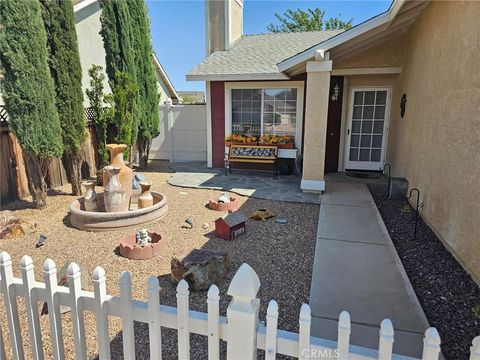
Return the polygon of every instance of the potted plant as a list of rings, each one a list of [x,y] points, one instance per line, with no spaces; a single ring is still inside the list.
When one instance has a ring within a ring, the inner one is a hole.
[[[243,145],[257,145],[257,139],[255,136],[245,135],[230,135],[225,138],[224,143],[225,141],[225,146],[231,146],[232,144]]]
[[[292,136],[285,136],[269,135],[265,135],[261,137],[260,136],[259,143],[261,145],[268,145],[277,146],[278,148],[287,149],[293,149],[295,142],[294,137]]]

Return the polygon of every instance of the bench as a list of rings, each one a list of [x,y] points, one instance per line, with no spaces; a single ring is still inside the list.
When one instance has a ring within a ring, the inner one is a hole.
[[[246,145],[237,145],[233,144],[229,147],[229,151],[225,157],[225,176],[229,171],[231,174],[232,163],[249,163],[272,164],[273,168],[273,178],[276,178],[277,174],[277,168],[276,164],[278,157],[278,146]]]

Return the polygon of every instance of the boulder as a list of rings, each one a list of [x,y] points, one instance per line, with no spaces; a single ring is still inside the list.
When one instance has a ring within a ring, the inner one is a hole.
[[[187,249],[181,251],[174,256],[171,261],[171,279],[174,284],[178,284],[183,279],[188,282],[190,290],[203,290],[207,289],[213,284],[218,284],[222,281],[226,274],[230,265],[229,257],[226,253],[201,249]]]
[[[5,211],[0,212],[0,239],[11,239],[20,237],[34,233],[37,229],[37,225],[34,221],[26,220],[19,218],[15,217],[11,212]]]

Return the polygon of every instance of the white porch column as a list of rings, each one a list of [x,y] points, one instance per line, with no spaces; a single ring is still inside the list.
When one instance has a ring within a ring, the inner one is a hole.
[[[324,172],[326,138],[327,120],[329,99],[330,77],[330,72],[332,68],[332,61],[309,61],[306,66],[307,76],[307,84],[305,116],[305,127],[303,159],[303,172],[301,184],[301,189],[305,192],[320,192],[325,189]]]

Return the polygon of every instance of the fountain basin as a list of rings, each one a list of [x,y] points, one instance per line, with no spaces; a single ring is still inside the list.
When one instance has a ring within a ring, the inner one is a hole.
[[[158,233],[154,232],[148,232],[152,242],[143,247],[137,245],[136,241],[136,237],[135,233],[128,234],[121,239],[119,247],[120,254],[124,257],[135,260],[142,260],[151,258],[160,254],[164,250],[166,249],[167,243],[166,239]]]
[[[103,202],[103,193],[97,193],[98,209],[100,210],[95,212],[85,210],[83,197],[75,200],[69,205],[70,215],[69,217],[71,225],[81,230],[94,231],[104,231],[135,227],[139,225],[150,223],[159,219],[168,212],[167,199],[163,194],[157,192],[151,191],[153,198],[153,206],[141,209],[119,212],[105,212],[105,208]]]

